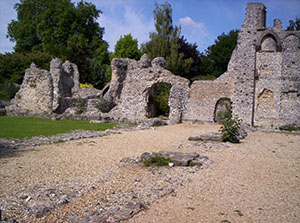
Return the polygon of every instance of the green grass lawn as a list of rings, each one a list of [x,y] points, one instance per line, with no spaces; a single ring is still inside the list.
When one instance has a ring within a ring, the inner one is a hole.
[[[115,127],[117,125],[114,123],[105,123],[101,124],[93,123],[89,123],[89,121],[67,120],[53,120],[45,118],[27,117],[0,116],[0,138],[11,138],[9,139],[17,138],[21,138],[37,136],[43,135],[44,136],[49,136],[68,132],[79,129],[86,130],[100,131]]]

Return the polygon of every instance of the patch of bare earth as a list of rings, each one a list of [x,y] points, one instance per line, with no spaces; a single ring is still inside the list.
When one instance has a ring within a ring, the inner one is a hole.
[[[14,210],[5,210],[4,214],[13,215],[22,222],[63,222],[70,221],[70,216],[85,216],[104,207],[105,202],[119,202],[131,198],[133,201],[143,196],[139,194],[133,196],[130,192],[142,190],[141,186],[147,187],[143,179],[147,178],[151,182],[159,182],[159,173],[168,177],[168,171],[173,171],[169,181],[184,179],[184,183],[165,195],[156,199],[152,198],[145,202],[146,209],[138,212],[126,222],[259,222],[300,222],[300,135],[264,132],[258,131],[249,133],[248,137],[239,144],[226,144],[230,147],[202,144],[198,146],[184,143],[191,136],[195,136],[208,132],[218,132],[219,126],[181,124],[181,125],[160,127],[155,129],[136,131],[90,139],[75,140],[63,143],[20,149],[11,156],[0,157],[0,198],[1,206],[11,207],[10,201],[20,200],[20,195],[37,187],[71,188],[79,192],[66,204],[57,206],[49,212],[41,216],[29,215],[25,212],[20,212],[18,208]],[[186,152],[196,152],[208,157],[213,163],[206,168],[195,171],[190,171],[184,168],[156,170],[152,174],[151,169],[147,169],[137,166],[126,166],[120,167],[120,162],[123,158],[140,156],[144,152],[153,152],[162,150]],[[34,202],[33,198],[27,202]],[[26,206],[25,201],[20,203]],[[178,178],[171,179],[173,175]]]

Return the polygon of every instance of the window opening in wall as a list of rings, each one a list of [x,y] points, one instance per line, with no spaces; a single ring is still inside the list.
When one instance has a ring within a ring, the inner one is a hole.
[[[261,46],[261,50],[265,52],[276,52],[276,47],[277,43],[275,38],[271,35],[266,35],[263,39]]]

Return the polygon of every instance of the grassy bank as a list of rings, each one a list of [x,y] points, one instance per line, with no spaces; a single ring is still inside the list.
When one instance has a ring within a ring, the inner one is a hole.
[[[17,138],[21,138],[37,136],[43,135],[44,136],[49,136],[58,134],[65,133],[75,130],[81,129],[83,130],[102,131],[111,128],[115,127],[116,123],[105,123],[101,124],[95,123],[89,123],[89,121],[67,120],[53,120],[45,118],[27,117],[20,117],[4,116],[0,116],[0,138],[11,138],[9,139]]]

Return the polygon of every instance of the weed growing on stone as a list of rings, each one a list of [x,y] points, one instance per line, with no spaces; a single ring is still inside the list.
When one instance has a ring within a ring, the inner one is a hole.
[[[191,167],[196,166],[194,165],[196,164],[191,161],[188,162],[188,167]]]
[[[147,167],[151,165],[162,166],[168,166],[169,162],[170,164],[171,162],[170,158],[166,158],[159,154],[155,154],[155,155],[148,159],[144,161],[144,166]]]

